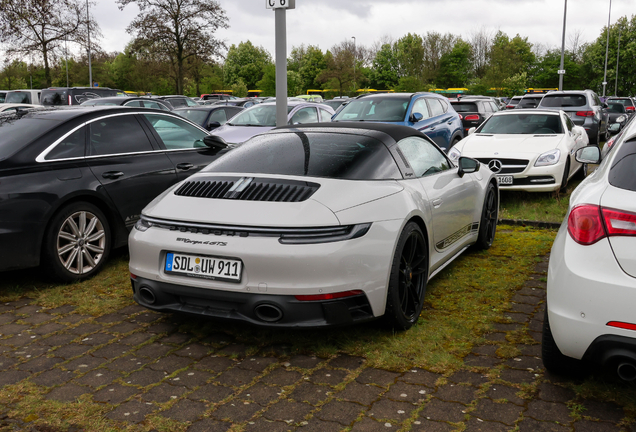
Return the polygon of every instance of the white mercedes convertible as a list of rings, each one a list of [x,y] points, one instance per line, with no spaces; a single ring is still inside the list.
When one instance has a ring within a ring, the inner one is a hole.
[[[317,327],[361,322],[383,317],[395,329],[407,329],[419,319],[428,281],[470,246],[489,248],[495,237],[499,198],[496,180],[492,172],[473,159],[460,157],[455,165],[427,136],[410,127],[368,123],[290,126],[267,132],[232,150],[200,172],[165,191],[144,209],[141,218],[129,236],[130,269],[135,301],[155,311],[176,311],[276,327]]]
[[[525,110],[515,109],[496,113],[492,116],[466,138],[460,142],[449,151],[449,158],[456,162],[460,156],[472,157],[487,165],[496,174],[501,190],[519,190],[535,192],[565,191],[568,182],[579,170],[583,170],[583,176],[587,175],[587,166],[576,161],[574,154],[578,149],[586,146],[590,143],[584,128],[575,125],[563,111]]]

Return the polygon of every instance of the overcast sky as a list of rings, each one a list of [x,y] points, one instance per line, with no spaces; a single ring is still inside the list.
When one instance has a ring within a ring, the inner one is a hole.
[[[315,44],[325,51],[335,44],[355,36],[357,44],[370,46],[385,35],[397,39],[409,33],[424,34],[429,31],[456,34],[468,39],[471,33],[483,27],[494,32],[500,29],[512,37],[517,34],[528,38],[531,43],[540,44],[548,48],[560,48],[563,18],[564,0],[296,0],[296,9],[287,11],[287,54],[294,46]],[[228,46],[249,40],[255,45],[265,47],[274,57],[274,11],[265,8],[265,0],[219,0],[228,15],[230,28],[218,31],[218,38],[225,41]],[[610,0],[569,0],[568,5],[566,36],[566,45],[572,33],[579,32],[583,42],[593,41],[599,36],[603,27],[607,25]],[[113,0],[98,0],[97,5],[90,10],[97,20],[104,36],[100,44],[106,52],[122,51],[131,38],[124,30],[139,10],[133,5],[120,11]],[[621,15],[630,17],[636,13],[636,0],[613,0],[611,18],[612,25]]]

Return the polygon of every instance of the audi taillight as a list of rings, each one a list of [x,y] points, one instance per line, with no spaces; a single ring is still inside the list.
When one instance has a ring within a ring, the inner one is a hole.
[[[603,208],[602,212],[605,224],[606,231],[608,236],[636,236],[636,214],[610,209]]]
[[[585,204],[573,208],[568,218],[568,231],[571,237],[578,243],[584,245],[590,245],[595,243],[604,237],[613,236],[636,236],[636,213],[632,213],[613,209],[601,208],[597,205]]]
[[[576,116],[583,117],[592,117],[595,115],[594,111],[577,111],[576,114]]]
[[[600,207],[594,205],[584,204],[573,208],[568,218],[568,231],[573,240],[582,245],[591,245],[595,243],[606,236],[601,217]]]
[[[478,115],[468,115],[463,119],[470,121],[476,121],[480,119],[480,116]]]

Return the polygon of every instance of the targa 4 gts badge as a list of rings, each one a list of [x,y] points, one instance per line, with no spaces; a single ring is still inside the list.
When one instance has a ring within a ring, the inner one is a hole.
[[[176,241],[179,242],[183,242],[187,244],[191,244],[195,245],[200,244],[204,245],[217,246],[226,246],[227,242],[204,241],[193,240],[186,238],[177,238]]]

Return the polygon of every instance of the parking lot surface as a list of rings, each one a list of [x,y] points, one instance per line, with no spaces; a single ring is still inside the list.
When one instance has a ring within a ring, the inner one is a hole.
[[[275,355],[247,355],[245,347],[223,332],[199,336],[178,330],[187,317],[159,314],[131,305],[111,314],[95,317],[78,314],[72,305],[45,310],[27,299],[0,304],[0,430],[67,431],[89,430],[84,426],[65,423],[63,415],[50,414],[67,410],[82,412],[104,430],[268,431],[372,431],[405,430],[435,432],[456,431],[609,431],[636,432],[633,415],[614,403],[582,398],[566,386],[564,379],[545,373],[539,356],[548,256],[539,262],[529,280],[514,294],[509,309],[501,313],[508,322],[495,325],[484,344],[474,346],[460,370],[446,376],[415,367],[399,372],[369,367],[365,358],[342,355],[325,358],[308,355],[290,355],[282,345]],[[510,359],[498,354],[513,332],[524,328],[531,337],[515,345],[520,354]],[[17,403],[27,393],[36,395],[31,413],[16,409]]]

